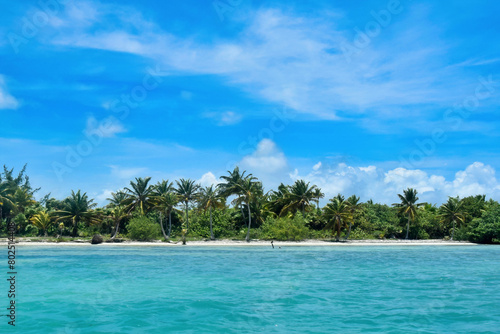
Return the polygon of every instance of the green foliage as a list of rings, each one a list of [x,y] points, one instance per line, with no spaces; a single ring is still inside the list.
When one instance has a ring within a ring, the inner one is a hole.
[[[482,214],[481,218],[474,218],[468,227],[468,231],[465,233],[470,241],[480,243],[500,243],[500,206],[497,202],[497,204],[489,206]]]
[[[368,202],[361,205],[360,213],[354,216],[354,226],[365,232],[362,235],[359,231],[354,235],[351,234],[351,238],[356,239],[362,238],[355,236],[367,235],[367,239],[386,238],[391,238],[402,233],[403,229],[399,225],[399,219],[397,216],[397,210],[386,205],[370,202]]]
[[[301,213],[297,213],[292,217],[283,217],[275,218],[271,217],[267,218],[263,224],[260,228],[261,234],[261,238],[266,239],[271,239],[283,241],[289,240],[290,241],[297,241],[302,240],[308,237],[309,231],[306,226],[306,222]]]
[[[128,236],[130,239],[142,241],[149,241],[160,238],[161,232],[159,224],[154,222],[149,218],[145,216],[138,215],[130,220],[128,224],[127,223]]]

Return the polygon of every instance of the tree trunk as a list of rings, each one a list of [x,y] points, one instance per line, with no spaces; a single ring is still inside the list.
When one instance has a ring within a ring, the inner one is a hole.
[[[410,222],[410,218],[408,215],[407,230],[405,239],[407,240],[409,236],[409,228]]]
[[[186,220],[186,230],[190,229],[189,228],[188,212],[188,201],[186,201],[185,204]]]
[[[47,231],[48,230],[44,229],[44,237],[48,237]]]
[[[73,219],[73,226],[72,237],[76,237],[77,235],[78,223],[76,219],[74,217]]]
[[[348,232],[345,238],[346,241],[349,237],[351,232],[351,230],[352,222],[349,222],[349,227]]]
[[[168,236],[166,235],[165,230],[163,224],[161,211],[160,213],[160,222],[162,233],[166,241],[167,239],[168,241]]]
[[[171,233],[171,214],[172,210],[170,208],[169,213],[169,225],[168,236],[170,239]]]
[[[453,223],[453,228],[451,240],[453,240],[454,237],[455,227],[456,222],[454,218]]]
[[[338,242],[340,239],[341,226],[341,222],[339,218],[337,218],[337,232],[336,241]]]
[[[212,207],[210,207],[210,228],[211,240],[212,240],[216,239],[214,237],[212,225]]]
[[[249,219],[248,228],[246,237],[246,241],[249,242],[250,240],[250,236],[251,220],[251,215],[250,206],[248,202],[247,204]]]
[[[118,234],[119,230],[120,219],[119,221],[119,218],[115,224],[115,230],[113,235],[110,240],[114,240]]]

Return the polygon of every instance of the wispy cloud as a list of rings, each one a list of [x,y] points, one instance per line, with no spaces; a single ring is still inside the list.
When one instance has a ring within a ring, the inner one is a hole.
[[[101,137],[105,138],[114,137],[116,134],[126,132],[126,130],[119,120],[114,117],[109,117],[99,121],[93,116],[88,117],[85,132],[89,134],[95,134]]]
[[[9,93],[3,76],[1,74],[0,76],[0,110],[3,109],[16,109],[20,106],[18,100]]]
[[[350,62],[346,62],[340,46],[349,41],[351,32],[341,29],[325,18],[307,18],[277,9],[260,9],[243,18],[247,23],[236,40],[216,41],[211,45],[198,42],[193,39],[178,37],[161,29],[153,22],[146,20],[126,7],[107,6],[92,4],[101,17],[112,17],[118,24],[95,30],[91,25],[79,30],[62,30],[54,36],[53,43],[88,48],[130,53],[160,61],[169,69],[169,73],[212,74],[224,76],[227,82],[259,96],[265,100],[285,105],[301,113],[323,119],[348,118],[353,115],[364,114],[383,114],[387,117],[398,117],[402,107],[410,111],[429,104],[442,107],[450,105],[462,96],[467,88],[474,89],[475,79],[458,67],[452,68],[445,66],[444,55],[451,51],[451,46],[443,43],[435,32],[437,28],[427,19],[425,11],[409,5],[406,11],[418,17],[404,16],[391,24],[396,26],[383,42],[370,44]],[[427,24],[419,24],[417,30],[414,24],[416,19]]]
[[[224,112],[207,112],[202,115],[206,118],[213,119],[218,126],[226,126],[238,124],[242,119],[242,115],[232,111],[226,111]]]

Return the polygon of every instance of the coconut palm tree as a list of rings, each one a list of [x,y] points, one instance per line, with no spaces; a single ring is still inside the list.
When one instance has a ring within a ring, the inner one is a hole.
[[[0,182],[0,222],[2,221],[3,215],[3,209],[5,205],[9,208],[15,208],[16,206],[14,202],[12,197],[15,191],[11,184],[7,182],[3,181],[4,182]]]
[[[349,222],[349,227],[348,232],[345,238],[346,241],[349,237],[351,232],[352,225],[354,218],[354,214],[358,211],[360,207],[360,202],[359,204],[360,197],[355,196],[357,195],[351,195],[347,200],[347,201],[349,204],[353,218]]]
[[[213,228],[212,223],[212,208],[223,208],[225,205],[225,197],[221,196],[218,190],[213,188],[213,184],[212,186],[203,188],[200,192],[199,197],[199,204],[201,209],[206,212],[208,209],[210,213],[210,236],[211,240],[214,240]]]
[[[251,205],[252,201],[263,195],[263,188],[261,182],[255,182],[256,178],[252,176],[248,176],[235,185],[235,193],[238,197],[233,201],[233,205],[237,206],[241,206],[246,205],[248,212],[248,225],[247,234],[245,239],[248,243],[250,241],[250,237],[251,221],[252,216],[251,211]]]
[[[451,238],[452,241],[454,237],[455,227],[456,223],[463,224],[465,220],[465,214],[463,210],[463,203],[458,197],[454,198],[453,197],[449,197],[447,202],[442,204],[439,210],[439,217],[443,223],[448,223],[453,222],[453,228]]]
[[[185,220],[186,224],[185,233],[183,233],[183,244],[185,244],[185,237],[188,232],[189,228],[189,223],[188,208],[189,202],[196,199],[198,194],[198,191],[200,187],[195,180],[187,179],[181,179],[178,181],[176,181],[177,187],[175,191],[178,196],[179,200],[185,204]]]
[[[97,222],[95,214],[92,209],[97,205],[93,199],[89,199],[86,193],[83,193],[83,195],[79,189],[76,193],[72,191],[70,196],[63,201],[64,210],[59,210],[54,212],[53,215],[58,217],[56,221],[65,220],[71,220],[73,227],[72,234],[73,238],[77,236],[78,228],[78,223],[83,220],[92,223]]]
[[[127,206],[127,210],[129,213],[136,209],[143,215],[149,211],[152,206],[152,194],[153,188],[147,184],[151,181],[151,177],[144,178],[135,178],[136,182],[132,181],[130,183],[131,188],[125,187],[128,197],[122,202]]]
[[[128,196],[126,191],[122,190],[120,190],[115,193],[113,192],[112,191],[111,196],[112,197],[105,199],[109,201],[108,207],[114,207],[123,205],[123,202],[130,196]]]
[[[296,180],[292,186],[289,186],[289,191],[286,193],[284,198],[285,204],[280,214],[281,215],[290,212],[294,213],[300,210],[304,216],[304,214],[311,204],[319,195],[317,191],[318,189],[316,185],[309,186],[310,183],[303,180]]]
[[[426,203],[416,203],[419,199],[417,196],[418,191],[412,188],[409,188],[403,191],[403,195],[399,194],[398,195],[402,203],[395,203],[392,205],[398,208],[398,213],[402,215],[407,215],[408,218],[406,235],[405,239],[408,239],[410,222],[414,221],[417,214],[417,209]]]
[[[113,240],[118,236],[119,232],[119,228],[120,224],[123,220],[129,216],[129,214],[124,206],[119,205],[114,207],[110,210],[110,211],[108,215],[113,221],[114,223],[114,227],[113,234],[109,240]]]
[[[340,241],[340,237],[341,229],[342,225],[352,220],[352,213],[349,202],[346,201],[342,195],[338,194],[337,196],[330,200],[330,202],[325,206],[324,211],[324,216],[327,222],[325,229],[336,229],[337,234],[336,237],[336,241]]]
[[[43,231],[45,237],[48,237],[47,230],[54,222],[48,213],[44,211],[41,211],[30,218],[30,222],[39,229]]]

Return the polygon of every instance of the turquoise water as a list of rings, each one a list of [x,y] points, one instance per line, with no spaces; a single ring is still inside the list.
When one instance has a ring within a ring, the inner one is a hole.
[[[22,246],[18,248],[18,303],[16,332],[23,333],[275,333],[358,333],[362,332],[405,333],[500,333],[500,246],[455,247],[451,246],[385,247],[285,247],[281,249],[266,247],[111,247],[90,245],[86,247],[50,247]],[[0,333],[13,331],[1,316]],[[9,290],[3,279],[2,291]]]

